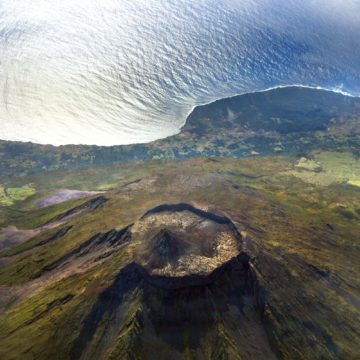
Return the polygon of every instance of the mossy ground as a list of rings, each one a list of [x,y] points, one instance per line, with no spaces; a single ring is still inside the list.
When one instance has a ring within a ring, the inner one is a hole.
[[[56,229],[49,230],[0,254],[0,259],[10,259],[9,263],[0,267],[0,286],[4,289],[31,285],[42,269],[71,251],[95,234],[114,228],[120,229],[134,222],[150,208],[163,203],[189,202],[205,207],[215,208],[226,213],[251,240],[248,245],[256,258],[255,264],[260,282],[267,292],[269,306],[266,312],[266,321],[273,345],[283,359],[354,359],[360,355],[355,345],[360,338],[360,313],[358,304],[360,283],[360,266],[358,261],[360,253],[360,189],[343,180],[348,176],[358,177],[355,159],[346,153],[314,153],[313,160],[320,164],[322,170],[332,174],[331,181],[323,181],[316,169],[299,169],[299,158],[281,156],[238,159],[210,158],[197,158],[173,161],[155,161],[137,164],[53,172],[9,180],[8,186],[20,188],[31,182],[38,192],[31,197],[2,208],[0,212],[1,227],[13,224],[21,228],[36,228],[55,216],[84,202],[86,198],[75,200],[38,210],[35,205],[38,199],[60,188],[72,188],[84,190],[111,188],[105,195],[109,200],[101,208],[70,220],[71,230],[60,239],[38,247],[33,246],[53,234]],[[24,296],[21,302],[8,307],[0,320],[0,357],[4,359],[31,359],[67,358],[73,341],[79,333],[81,324],[96,300],[100,290],[108,287],[115,275],[131,260],[136,244],[130,244],[121,251],[101,264],[82,273],[73,273],[55,281],[48,280]],[[114,355],[130,344],[125,338],[130,334],[124,332],[112,346]],[[310,172],[316,182],[302,176],[302,171]],[[186,356],[191,357],[194,350],[187,348]],[[130,318],[129,323],[135,329],[137,325]]]
[[[36,193],[36,190],[32,187],[28,185],[25,185],[21,187],[13,187],[5,188],[0,185],[0,205],[7,206],[14,204],[15,201],[24,200],[30,197]]]
[[[307,182],[313,183],[316,185],[327,185],[339,183],[347,183],[356,186],[360,183],[360,159],[355,157],[352,153],[346,152],[335,152],[325,151],[321,152],[317,151],[310,154],[311,159],[302,157],[296,165],[294,169],[289,172],[290,174],[300,178]]]

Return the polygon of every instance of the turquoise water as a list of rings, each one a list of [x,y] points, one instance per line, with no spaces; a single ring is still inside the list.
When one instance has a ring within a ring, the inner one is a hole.
[[[176,133],[193,107],[219,98],[280,85],[300,84],[341,90],[356,94],[360,94],[360,5],[358,0],[288,0],[223,0],[75,0],[0,0],[0,139],[57,144],[74,143],[106,145],[123,144],[149,141]]]

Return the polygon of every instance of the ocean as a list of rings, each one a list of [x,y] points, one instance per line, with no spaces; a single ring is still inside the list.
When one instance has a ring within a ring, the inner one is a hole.
[[[360,95],[360,1],[354,0],[99,0],[0,0],[0,139],[59,145],[66,144],[80,144],[113,145],[146,142],[178,133],[194,106],[241,93],[294,84],[323,87],[356,95]]]

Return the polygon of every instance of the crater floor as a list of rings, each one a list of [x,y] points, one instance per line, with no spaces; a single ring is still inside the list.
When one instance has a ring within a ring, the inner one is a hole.
[[[226,217],[199,209],[187,204],[178,204],[176,205],[162,205],[146,213],[131,229],[133,240],[142,242],[137,255],[137,262],[143,266],[151,275],[157,275],[169,277],[200,276],[206,276],[241,253],[241,236],[233,223]]]

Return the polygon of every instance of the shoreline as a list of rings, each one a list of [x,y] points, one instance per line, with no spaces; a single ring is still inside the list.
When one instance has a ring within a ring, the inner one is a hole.
[[[143,145],[153,143],[157,141],[163,140],[180,134],[185,126],[189,118],[196,108],[210,105],[214,103],[231,99],[241,96],[252,94],[263,93],[279,89],[294,88],[300,88],[317,90],[336,93],[340,94],[344,96],[355,98],[360,98],[360,95],[354,95],[338,88],[326,88],[319,86],[314,86],[299,84],[293,84],[291,85],[279,85],[259,90],[249,91],[221,98],[216,99],[205,103],[198,104],[193,106],[189,112],[185,117],[184,121],[179,128],[178,132],[167,136],[150,141],[146,142],[138,142],[129,144],[105,145],[89,144],[73,143],[58,145],[47,143],[38,143],[30,141],[8,140],[0,139],[0,142],[23,144],[29,144],[47,147],[61,148],[62,147],[72,147],[76,146],[87,147],[110,148],[121,147],[125,147],[137,145]]]

